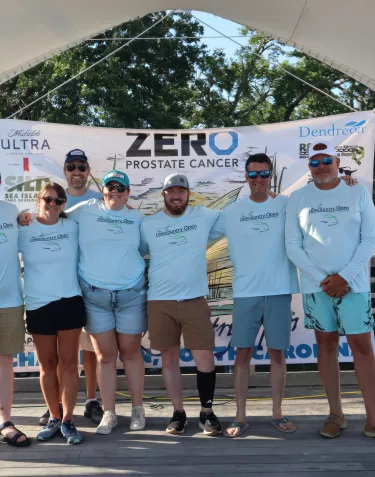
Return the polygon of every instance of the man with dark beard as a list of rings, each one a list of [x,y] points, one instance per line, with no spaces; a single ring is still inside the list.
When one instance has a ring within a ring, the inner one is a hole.
[[[165,179],[163,188],[164,210],[146,218],[141,225],[142,248],[144,253],[150,252],[148,303],[149,335],[151,347],[161,352],[164,382],[174,407],[174,412],[166,430],[169,434],[183,434],[187,422],[182,400],[182,383],[179,363],[180,355],[180,340],[182,331],[185,348],[191,351],[197,366],[197,386],[202,408],[200,414],[199,425],[204,434],[212,436],[222,433],[220,424],[212,409],[216,377],[213,352],[214,342],[214,333],[210,318],[210,311],[204,296],[208,295],[206,256],[206,250],[211,231],[221,213],[201,206],[192,207],[188,205],[190,193],[187,177],[180,174],[172,174]]]

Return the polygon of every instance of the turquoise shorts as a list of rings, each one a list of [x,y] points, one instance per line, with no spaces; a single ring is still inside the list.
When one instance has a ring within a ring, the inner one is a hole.
[[[232,335],[231,342],[233,346],[240,348],[251,348],[255,346],[258,333],[263,324],[267,347],[272,349],[279,350],[288,349],[290,344],[291,324],[292,315],[291,306],[292,295],[288,294],[286,295],[277,295],[261,297],[242,297],[234,298],[234,302],[232,320]]]
[[[371,298],[369,292],[356,293],[350,292],[342,298],[333,298],[322,292],[317,293],[303,294],[303,303],[305,316],[304,324],[306,328],[324,332],[330,332],[339,331],[339,335],[347,335],[362,334],[374,330],[374,319],[372,312]]]

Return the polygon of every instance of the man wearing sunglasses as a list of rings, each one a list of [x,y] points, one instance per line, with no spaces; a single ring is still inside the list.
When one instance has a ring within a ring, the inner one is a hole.
[[[101,193],[87,188],[87,184],[90,174],[90,168],[87,157],[84,151],[80,149],[73,149],[67,153],[64,165],[64,174],[66,178],[68,186],[66,190],[67,202],[64,208],[66,210],[82,202],[93,198],[98,199],[102,199]],[[80,338],[80,346],[83,351],[83,363],[86,380],[87,395],[87,399],[84,413],[85,417],[90,418],[94,423],[98,423],[102,420],[103,412],[102,408],[96,397],[96,390],[97,386],[96,373],[97,362],[94,350],[88,334],[83,331]],[[50,416],[48,409],[39,420],[40,425],[46,425]]]
[[[292,193],[288,204],[286,218],[286,248],[289,257],[300,270],[306,328],[314,329],[318,348],[318,364],[320,375],[328,398],[330,413],[319,433],[324,437],[335,439],[348,424],[343,414],[340,393],[340,371],[338,359],[339,335],[345,335],[353,354],[356,375],[365,403],[367,418],[364,430],[366,436],[375,438],[375,362],[371,339],[374,320],[371,311],[370,287],[368,268],[369,261],[375,250],[375,212],[372,199],[367,189],[362,185],[348,188],[338,176],[340,161],[333,146],[328,143],[320,141],[310,146],[309,168],[313,182]]]
[[[299,288],[296,268],[289,260],[286,254],[284,236],[287,198],[280,195],[274,198],[269,195],[272,177],[272,162],[266,154],[261,153],[248,156],[245,168],[245,178],[250,190],[250,196],[236,202],[223,211],[212,232],[227,236],[231,260],[234,266],[233,295],[234,301],[231,344],[237,348],[234,370],[234,383],[237,408],[236,417],[224,433],[225,437],[235,438],[242,434],[248,427],[246,420],[246,404],[248,393],[250,371],[249,366],[260,328],[263,324],[271,365],[270,375],[273,401],[271,424],[282,432],[295,432],[295,426],[283,414],[281,408],[286,378],[286,366],[284,354],[290,343],[291,317],[291,298],[293,293],[299,293]]]

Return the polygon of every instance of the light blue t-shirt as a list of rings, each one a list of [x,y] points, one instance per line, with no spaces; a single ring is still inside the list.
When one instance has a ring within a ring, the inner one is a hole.
[[[206,255],[207,244],[211,231],[221,212],[208,209],[199,205],[195,207],[188,207],[183,215],[179,217],[171,217],[162,211],[145,218],[141,226],[142,244],[142,249],[145,253],[148,247],[150,254],[149,281],[148,300],[177,300],[197,298],[208,294],[208,289]]]
[[[34,310],[63,298],[68,298],[82,294],[79,286],[77,270],[78,264],[78,227],[74,221],[67,219],[60,219],[56,225],[44,225],[33,219],[29,226],[19,227],[19,251],[23,254],[24,266],[24,291],[27,310]]]
[[[87,201],[90,199],[102,199],[102,194],[97,191],[89,189],[86,189],[86,191],[83,195],[79,196],[72,196],[68,194],[67,190],[66,189],[67,201],[65,207],[66,210],[82,202]]]
[[[280,195],[275,198],[268,198],[265,202],[259,203],[253,201],[247,197],[236,202],[227,207],[221,214],[220,218],[214,228],[213,233],[223,234],[227,236],[231,261],[234,267],[233,297],[252,297],[299,293],[299,286],[296,268],[287,257],[284,238],[285,230],[285,217],[287,201],[287,197]]]
[[[20,264],[18,254],[18,233],[17,220],[18,210],[16,206],[7,202],[0,200],[0,308],[17,307],[23,305],[23,301],[21,283],[21,275]]]
[[[120,212],[107,209],[103,201],[96,199],[90,199],[89,201],[83,202],[66,211],[67,215],[77,223],[79,228],[79,244],[80,248],[79,275],[91,285],[108,290],[119,290],[132,288],[140,279],[144,273],[145,263],[139,251],[140,241],[140,226],[144,216],[135,210],[124,207]]]
[[[338,274],[344,278],[355,293],[366,292],[370,290],[368,263],[375,250],[375,211],[372,199],[367,189],[362,185],[356,185],[349,188],[342,180],[336,188],[329,190],[320,190],[312,183],[292,193],[287,207],[286,230],[286,249],[290,258],[300,270],[302,293],[312,293],[322,291],[319,283],[329,275]]]

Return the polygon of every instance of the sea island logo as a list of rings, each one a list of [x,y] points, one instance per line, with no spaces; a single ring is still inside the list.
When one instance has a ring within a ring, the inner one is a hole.
[[[7,188],[5,191],[5,200],[12,203],[35,202],[37,198],[39,192],[44,185],[50,182],[50,178],[41,176],[36,177],[32,178],[29,176],[7,176],[5,179],[5,185]]]
[[[41,130],[25,129],[12,129],[7,133],[7,137],[0,140],[0,147],[2,150],[15,151],[41,151],[47,149],[51,149],[47,140],[40,138],[41,134]]]
[[[366,128],[365,126],[366,120],[361,120],[359,121],[350,121],[346,123],[342,126],[338,126],[333,123],[327,128],[318,128],[314,129],[308,126],[299,126],[299,138],[316,137],[322,137],[349,136],[353,134],[364,134]]]

